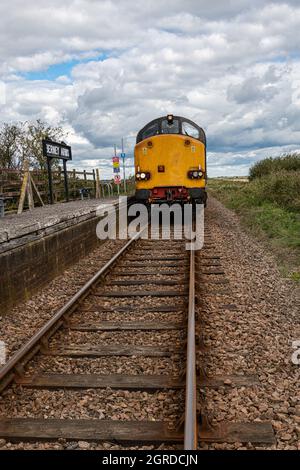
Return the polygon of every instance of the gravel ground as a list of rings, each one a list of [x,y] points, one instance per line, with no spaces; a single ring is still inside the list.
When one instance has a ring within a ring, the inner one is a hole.
[[[70,359],[66,357],[45,357],[36,359],[29,364],[26,375],[32,375],[38,373],[45,373],[46,370],[50,374],[54,373],[95,374],[124,374],[137,375],[141,374],[146,375],[180,375],[185,362],[184,357],[180,355],[175,355],[170,358],[139,357],[138,361],[133,357],[104,357],[92,359],[93,358],[74,358]]]
[[[146,272],[155,275],[155,278],[163,274],[162,278],[165,279],[165,275],[169,273],[174,273],[179,274],[186,270],[187,273],[186,267],[178,267],[174,268],[170,267],[160,267],[159,270],[159,274],[157,267],[147,267],[147,268]],[[130,266],[126,266],[126,267],[116,269],[114,272],[115,275],[121,276],[120,272],[121,273],[122,273],[126,272],[128,274],[132,273],[133,274],[139,274],[143,276],[144,276],[145,268],[143,267],[139,268],[141,267],[130,268]]]
[[[221,286],[209,285],[212,295],[208,295],[206,279],[199,282],[198,290],[201,301],[198,311],[201,322],[198,327],[209,350],[198,354],[198,361],[205,364],[208,375],[223,374],[256,374],[259,378],[259,385],[239,388],[228,386],[216,390],[208,389],[204,394],[205,406],[213,422],[228,421],[250,422],[271,420],[275,432],[277,442],[276,446],[262,446],[268,448],[300,450],[300,390],[299,385],[300,367],[291,363],[292,341],[300,340],[299,295],[299,288],[291,281],[281,278],[274,260],[264,247],[243,231],[239,224],[237,216],[214,199],[210,198],[205,222],[209,227],[221,255],[221,263],[229,283],[222,295],[213,295],[214,289],[219,291]],[[218,449],[252,448],[256,446],[237,444],[209,444],[200,448]],[[223,304],[236,304],[236,310],[224,309]],[[206,250],[198,258],[198,266],[201,262],[201,256],[207,254]],[[225,292],[230,289],[230,294]]]
[[[117,275],[114,272],[114,275],[109,277],[109,280],[113,283],[116,281],[122,281],[127,280],[129,276],[127,274],[135,274],[135,280],[144,281],[144,288],[151,285],[151,281],[155,280],[155,282],[159,280],[166,281],[176,281],[177,285],[174,284],[177,289],[181,286],[182,276],[178,275],[169,275],[158,273],[154,271],[150,274],[144,274],[141,272],[137,275],[132,271],[127,270],[126,274],[121,274]],[[128,286],[121,286],[126,288]],[[157,287],[157,284],[154,285]],[[167,286],[170,287],[172,286]]]
[[[125,286],[113,285],[109,285],[101,286],[95,290],[95,295],[99,294],[104,295],[108,293],[115,293],[137,291],[145,292],[149,291],[149,292],[153,291],[158,290],[174,291],[178,293],[184,293],[186,290],[186,286],[182,285],[183,284],[166,286],[161,285],[148,283],[145,280],[145,283],[141,285],[129,285]]]
[[[82,303],[85,309],[90,309],[95,310],[95,308],[99,309],[103,309],[107,308],[112,309],[118,309],[118,307],[129,307],[133,310],[139,311],[141,306],[141,301],[137,298],[132,298],[131,300],[124,298],[108,298],[105,301],[104,298],[90,297],[94,301],[88,300]],[[157,298],[147,296],[143,297],[142,304],[143,310],[148,307],[169,306],[170,306],[170,300],[172,307],[183,308],[184,304],[183,297],[178,298],[174,297],[169,297]]]
[[[92,332],[72,331],[61,330],[50,340],[49,345],[50,348],[59,348],[62,344],[65,346],[78,346],[86,344],[98,346],[96,345],[126,344],[146,346],[151,345],[162,346],[171,345],[174,347],[181,347],[185,336],[185,331],[169,331],[165,332],[159,331],[151,331],[147,332],[135,331]]]
[[[162,444],[158,447],[153,445],[147,446],[130,447],[130,446],[123,447],[118,444],[113,443],[109,442],[100,443],[96,442],[78,441],[68,441],[61,439],[55,442],[33,443],[19,442],[21,443],[14,444],[10,442],[6,442],[4,439],[0,439],[0,449],[3,450],[69,450],[101,450],[105,451],[124,450],[146,450],[144,451],[153,450],[178,450],[182,449],[182,446],[171,445],[167,444]]]
[[[146,313],[142,311],[143,312],[137,312],[133,309],[127,312],[101,312],[100,307],[98,311],[93,312],[89,311],[85,312],[85,322],[90,323],[104,321],[153,321],[172,322],[176,322],[180,316],[183,313],[183,309],[177,313],[155,312]],[[72,322],[78,317],[75,313],[71,318]]]
[[[183,409],[180,405],[184,403],[184,394],[183,390],[176,391],[172,390],[151,393],[143,391],[128,391],[105,389],[88,389],[83,391],[67,390],[34,390],[13,386],[4,395],[0,403],[0,417],[26,417],[50,419],[102,419],[144,421],[166,421],[171,425],[175,426]]]
[[[6,342],[7,349],[7,357],[9,357],[27,341],[47,320],[51,318],[56,311],[66,303],[66,301],[74,295],[111,257],[121,246],[125,244],[125,241],[118,241],[108,240],[105,244],[100,246],[95,249],[87,256],[49,283],[49,285],[39,292],[26,302],[20,303],[3,317],[0,317],[0,339]]]

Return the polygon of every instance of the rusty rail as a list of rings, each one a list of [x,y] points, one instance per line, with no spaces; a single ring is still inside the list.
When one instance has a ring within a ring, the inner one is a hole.
[[[186,387],[185,410],[184,444],[184,450],[193,450],[197,449],[198,434],[197,425],[197,395],[196,372],[196,358],[195,335],[195,251],[191,248],[190,259],[189,293],[188,316],[187,349],[186,372]]]

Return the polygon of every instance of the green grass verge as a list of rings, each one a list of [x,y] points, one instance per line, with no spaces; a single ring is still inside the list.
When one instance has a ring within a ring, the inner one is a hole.
[[[290,184],[284,187],[284,183],[288,183],[286,179],[277,181],[278,192],[274,196],[274,175],[273,175],[263,180],[259,179],[249,183],[231,179],[210,179],[208,185],[209,193],[218,199],[227,207],[234,210],[238,214],[243,225],[254,235],[265,242],[276,258],[283,275],[287,276],[300,283],[300,230],[299,193],[292,194],[295,190],[294,186]],[[285,193],[281,200],[276,201],[282,192]],[[268,179],[272,177],[272,181]]]

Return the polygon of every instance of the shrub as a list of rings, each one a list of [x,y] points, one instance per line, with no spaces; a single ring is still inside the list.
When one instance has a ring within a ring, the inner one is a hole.
[[[287,171],[300,171],[300,153],[294,153],[292,154],[286,154],[279,157],[275,158],[270,157],[260,161],[253,165],[250,169],[249,175],[249,179],[252,180],[268,175],[272,173],[277,173],[284,170]]]
[[[300,211],[300,171],[282,171],[278,173],[273,173],[251,181],[247,187],[247,191],[251,193],[260,204],[266,202],[274,203],[280,207],[290,211]]]

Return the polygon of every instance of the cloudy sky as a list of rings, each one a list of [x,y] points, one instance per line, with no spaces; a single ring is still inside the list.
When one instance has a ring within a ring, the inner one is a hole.
[[[136,132],[152,119],[170,113],[186,116],[202,126],[207,134],[210,175],[246,175],[250,165],[263,157],[300,149],[300,0],[150,0],[38,0],[0,0],[0,121],[32,120],[40,118],[54,125],[62,124],[69,133],[68,141],[73,146],[74,164],[77,168],[101,168],[103,177],[111,177],[111,160],[114,142],[120,147],[121,136],[125,138],[128,171],[132,168],[132,154]]]

